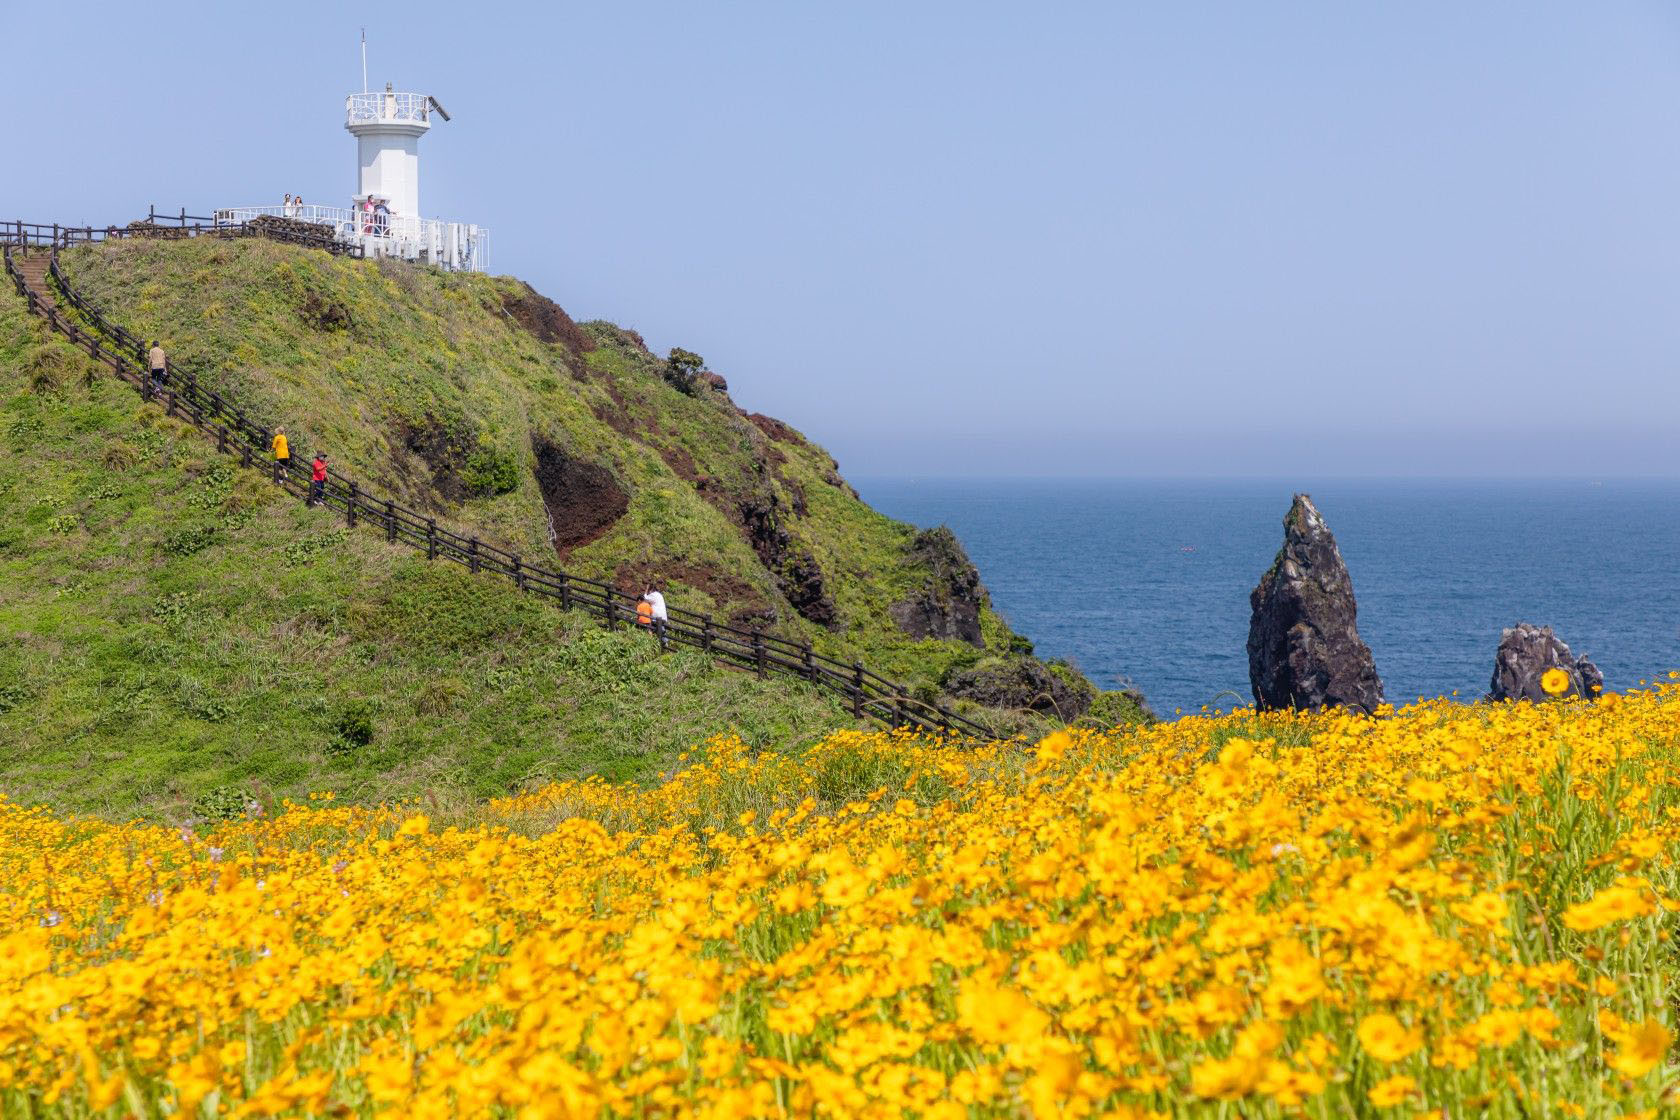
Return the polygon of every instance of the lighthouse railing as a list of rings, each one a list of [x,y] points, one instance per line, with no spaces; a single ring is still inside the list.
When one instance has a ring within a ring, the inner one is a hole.
[[[430,104],[427,95],[384,91],[349,94],[346,100],[347,125],[387,122],[429,124]]]
[[[217,211],[218,222],[235,225],[263,216],[281,217],[330,228],[339,242],[360,245],[365,256],[379,256],[430,263],[455,271],[488,271],[488,230],[476,225],[392,214],[381,215],[350,207],[335,207],[312,204],[228,207]]]

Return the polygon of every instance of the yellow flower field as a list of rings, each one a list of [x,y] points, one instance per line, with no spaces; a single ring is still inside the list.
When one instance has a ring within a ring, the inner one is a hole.
[[[1196,718],[1122,734],[1060,733],[1033,747],[946,748],[881,734],[840,734],[802,757],[752,756],[737,742],[709,743],[668,783],[648,791],[572,782],[498,802],[450,823],[418,806],[371,810],[316,803],[208,831],[70,820],[0,802],[0,1101],[5,1115],[806,1116],[1568,1116],[1660,1115],[1674,1109],[1676,844],[1680,839],[1680,685],[1602,699],[1486,708],[1428,702],[1376,720],[1344,716]]]

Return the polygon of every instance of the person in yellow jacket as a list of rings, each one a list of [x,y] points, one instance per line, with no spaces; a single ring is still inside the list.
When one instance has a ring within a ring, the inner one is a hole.
[[[272,448],[275,461],[276,481],[283,484],[287,481],[290,457],[289,446],[284,427],[277,427],[272,443]]]

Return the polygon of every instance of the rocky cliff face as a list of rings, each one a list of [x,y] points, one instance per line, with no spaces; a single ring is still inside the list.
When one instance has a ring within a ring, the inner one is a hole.
[[[1383,689],[1370,652],[1355,627],[1357,607],[1352,582],[1333,536],[1308,495],[1298,493],[1284,522],[1285,538],[1282,549],[1251,595],[1251,624],[1247,645],[1251,683],[1256,703],[1262,709],[1345,707],[1369,714],[1383,703]]]
[[[926,581],[916,592],[889,606],[890,617],[906,633],[915,638],[932,638],[964,641],[978,648],[985,648],[979,619],[984,597],[978,572],[949,528],[941,526],[919,533],[909,549],[910,563],[929,572]]]
[[[1089,710],[1096,697],[1095,687],[1073,672],[1061,671],[1025,655],[985,662],[954,674],[946,684],[950,695],[973,700],[990,707],[1039,712],[1067,721],[1074,720]]]
[[[1593,698],[1603,690],[1603,674],[1585,655],[1575,657],[1567,645],[1556,636],[1551,627],[1538,627],[1520,621],[1516,626],[1502,630],[1488,699],[1496,701],[1526,699],[1534,702],[1548,698],[1541,679],[1548,669],[1559,669],[1568,674],[1568,686],[1560,695]]]

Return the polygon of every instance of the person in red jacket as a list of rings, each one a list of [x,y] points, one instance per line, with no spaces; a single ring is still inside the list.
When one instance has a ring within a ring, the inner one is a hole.
[[[317,454],[312,463],[311,486],[309,505],[324,505],[324,490],[327,473],[327,456],[323,454]]]

